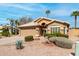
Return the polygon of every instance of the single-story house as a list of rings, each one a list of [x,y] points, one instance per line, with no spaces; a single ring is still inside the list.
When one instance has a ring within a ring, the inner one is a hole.
[[[58,33],[59,32],[63,34],[68,34],[69,30],[69,23],[55,19],[51,19],[43,17],[39,18],[38,18],[35,20],[26,24],[20,25],[19,27],[20,31],[20,35],[23,36],[31,35],[35,36],[39,36],[43,35],[44,32],[48,33],[52,33],[50,32],[54,33],[54,32]]]

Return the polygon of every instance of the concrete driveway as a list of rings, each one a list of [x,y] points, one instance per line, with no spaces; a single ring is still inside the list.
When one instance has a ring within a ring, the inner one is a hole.
[[[22,40],[23,40],[23,38],[19,36],[11,36],[13,37],[9,37],[1,38],[0,41],[0,45],[6,45],[15,44],[16,40],[19,40],[17,39]]]

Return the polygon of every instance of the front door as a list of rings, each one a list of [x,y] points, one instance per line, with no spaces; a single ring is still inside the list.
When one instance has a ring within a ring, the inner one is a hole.
[[[41,28],[40,31],[40,35],[43,36],[46,32],[47,31],[43,28]]]

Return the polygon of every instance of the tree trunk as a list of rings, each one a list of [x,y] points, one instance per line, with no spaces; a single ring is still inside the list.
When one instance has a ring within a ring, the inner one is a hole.
[[[52,27],[51,29],[51,35],[52,33]]]
[[[9,28],[10,37],[12,35],[11,28]]]
[[[77,28],[77,16],[75,16],[75,28]]]
[[[47,16],[48,18],[48,13]]]

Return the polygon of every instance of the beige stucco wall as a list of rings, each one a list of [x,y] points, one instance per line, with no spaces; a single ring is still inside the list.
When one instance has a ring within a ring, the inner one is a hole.
[[[60,33],[64,34],[64,26],[67,30],[67,35],[68,33],[69,28],[67,27],[68,26],[60,23],[54,22],[52,24],[48,25],[49,32],[48,30],[49,34],[51,31],[51,27],[49,30],[49,27],[54,26],[59,26],[60,28]]]
[[[39,28],[23,28],[21,29],[20,30],[20,34],[21,36],[25,36],[32,35],[33,36],[40,35]]]
[[[43,19],[42,20],[38,22],[38,20],[37,23],[39,23],[41,26],[42,23],[49,24],[51,21]]]

